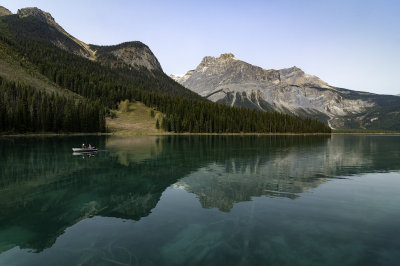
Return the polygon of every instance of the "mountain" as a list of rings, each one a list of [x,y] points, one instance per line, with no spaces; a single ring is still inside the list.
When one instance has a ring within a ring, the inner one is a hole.
[[[173,96],[181,96],[186,98],[201,99],[201,97],[180,85],[171,79],[164,73],[158,60],[149,47],[141,42],[137,41],[126,42],[121,44],[106,46],[88,44],[76,38],[64,30],[55,20],[52,15],[35,7],[19,9],[15,15],[10,12],[4,11],[5,15],[1,17],[1,33],[6,39],[9,48],[12,47],[15,53],[23,54],[27,52],[27,49],[14,42],[33,41],[23,45],[31,46],[38,43],[42,47],[46,44],[50,44],[66,52],[100,64],[107,69],[117,69],[121,71],[116,75],[122,75],[126,78],[135,80],[139,87],[145,88],[148,92],[152,91]],[[14,55],[13,62],[19,64],[20,58]],[[142,85],[147,82],[152,83],[151,86]],[[36,54],[37,47],[32,48]],[[67,60],[77,60],[71,58]],[[37,59],[34,64],[38,64]],[[33,62],[27,61],[28,64]],[[8,42],[12,40],[13,43]]]
[[[139,101],[163,114],[159,122],[161,129],[171,132],[205,132],[209,133],[248,132],[268,133],[273,132],[318,132],[329,133],[330,129],[323,124],[313,119],[305,119],[276,113],[256,112],[252,110],[234,108],[211,102],[176,82],[164,73],[159,62],[148,46],[140,42],[127,42],[117,45],[109,46],[89,45],[77,39],[63,29],[50,14],[37,8],[22,8],[15,14],[0,16],[0,132],[96,132],[106,130],[105,115],[111,116],[111,109],[115,109],[122,100]]]
[[[294,67],[278,70],[267,70],[236,59],[233,54],[223,54],[218,58],[209,56],[205,57],[195,70],[188,71],[185,75],[180,77],[171,75],[177,82],[212,101],[238,107],[245,107],[268,111],[277,111],[303,117],[312,117],[324,122],[334,129],[373,129],[400,130],[400,98],[388,95],[378,95],[373,93],[353,91],[332,86],[315,76],[307,74],[299,68]]]
[[[35,7],[19,9],[16,16],[9,17],[8,22],[10,29],[17,37],[49,42],[66,51],[112,67],[119,67],[126,66],[138,68],[144,67],[150,70],[158,70],[162,71],[161,66],[157,59],[151,51],[148,46],[140,42],[127,42],[122,44],[111,46],[106,46],[90,45],[76,38],[64,30],[55,20],[50,14]]]
[[[125,99],[133,99],[132,93],[135,92],[136,97],[150,99],[149,94],[155,93],[172,97],[183,97],[201,99],[201,97],[180,85],[163,73],[157,59],[147,46],[139,42],[126,43],[116,47],[118,53],[131,47],[135,48],[136,55],[129,54],[115,58],[109,48],[98,47],[100,57],[95,56],[96,51],[83,42],[75,38],[58,25],[50,14],[37,8],[25,8],[18,10],[17,14],[8,13],[6,8],[1,8],[0,25],[0,132],[97,132],[105,130],[104,115],[108,108],[112,108],[117,105],[118,101]],[[114,64],[120,60],[119,66]]]
[[[91,50],[89,46],[66,32],[55,20],[50,14],[35,7],[30,8],[25,8],[17,10],[17,15],[8,17],[6,22],[9,26],[11,32],[18,38],[23,38],[49,42],[66,51],[94,60],[95,58],[95,51]]]
[[[9,10],[1,6],[0,7],[0,16],[12,15],[12,12]]]
[[[94,50],[96,54],[96,60],[100,62],[113,68],[120,67],[138,68],[143,67],[149,70],[156,70],[162,72],[162,68],[159,62],[148,46],[138,41],[133,42],[126,42],[118,45],[108,46],[104,46],[90,45],[90,48]]]

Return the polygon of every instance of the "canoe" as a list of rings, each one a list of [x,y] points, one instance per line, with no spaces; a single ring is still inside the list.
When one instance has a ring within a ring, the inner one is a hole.
[[[96,151],[94,152],[73,152],[72,155],[75,156],[90,156],[88,157],[94,156],[98,153]]]
[[[99,150],[96,148],[90,148],[92,149],[86,148],[72,148],[73,152],[81,152],[79,153],[86,152],[96,152]]]

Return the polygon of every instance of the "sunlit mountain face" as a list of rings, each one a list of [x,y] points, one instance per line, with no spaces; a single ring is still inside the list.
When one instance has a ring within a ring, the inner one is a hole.
[[[218,57],[206,56],[199,65],[182,76],[170,75],[173,79],[202,96],[212,101],[238,107],[243,107],[267,111],[275,111],[305,117],[315,118],[324,122],[334,129],[367,129],[396,130],[400,129],[399,119],[400,99],[392,95],[382,95],[357,91],[335,87],[334,84],[329,84],[317,77],[306,73],[298,67],[293,67],[276,70],[262,68],[237,59],[232,53],[222,54]]]

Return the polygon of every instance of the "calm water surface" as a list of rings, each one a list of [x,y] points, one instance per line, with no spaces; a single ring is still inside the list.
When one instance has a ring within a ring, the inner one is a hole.
[[[335,135],[331,136],[234,136],[92,137],[0,138],[0,265],[400,265],[400,136]],[[79,146],[85,141],[103,149],[94,156],[73,155],[70,148]]]

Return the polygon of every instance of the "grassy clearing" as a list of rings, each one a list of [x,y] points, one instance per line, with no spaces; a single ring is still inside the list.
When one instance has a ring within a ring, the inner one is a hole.
[[[162,113],[155,110],[144,105],[143,103],[139,102],[132,103],[126,102],[124,104],[120,104],[119,110],[114,110],[112,111],[114,118],[106,118],[106,124],[107,130],[111,133],[118,135],[142,135],[162,133],[165,132],[161,129],[157,129],[156,126],[157,118],[161,125]],[[151,116],[152,109],[154,113],[154,117]]]

